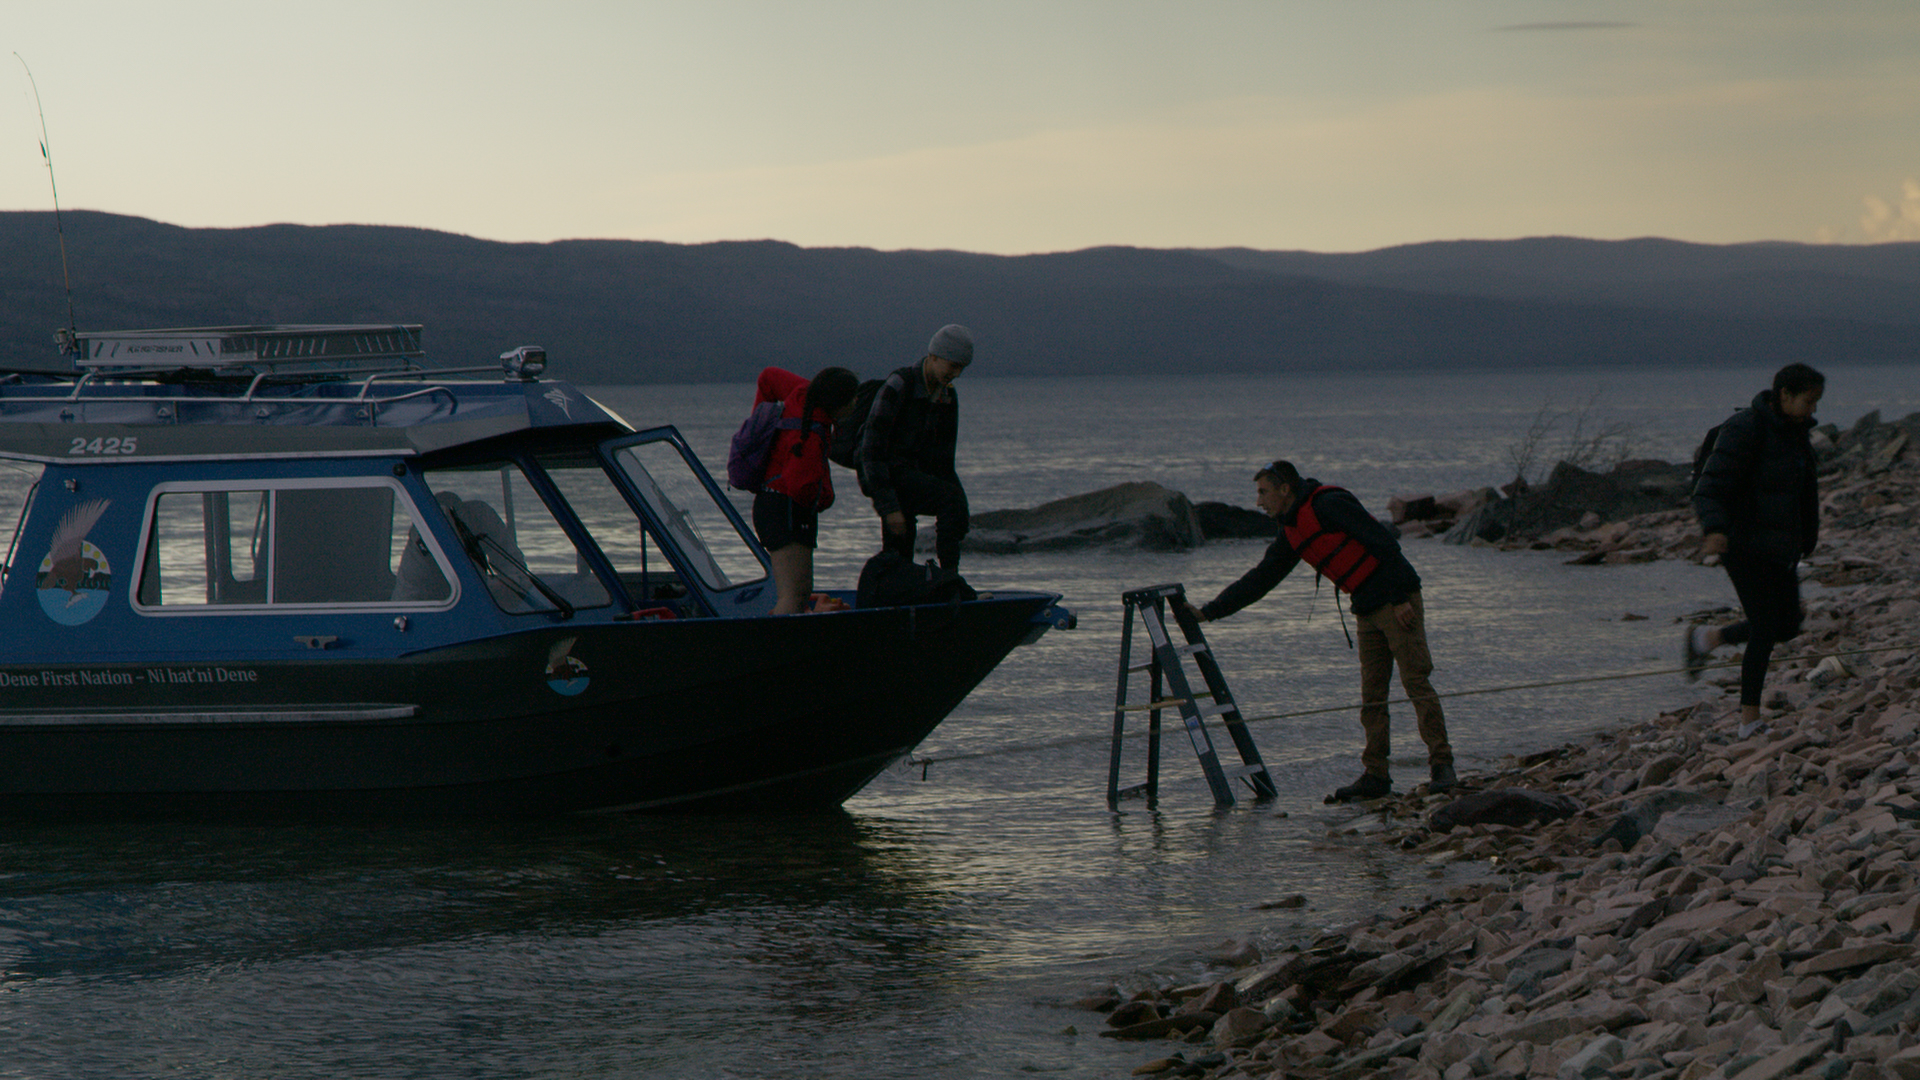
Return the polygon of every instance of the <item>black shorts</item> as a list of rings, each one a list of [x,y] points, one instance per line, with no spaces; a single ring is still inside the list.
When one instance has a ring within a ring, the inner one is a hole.
[[[802,506],[786,495],[768,491],[756,493],[753,509],[753,526],[762,546],[770,552],[798,543],[810,549],[817,548],[818,511]]]

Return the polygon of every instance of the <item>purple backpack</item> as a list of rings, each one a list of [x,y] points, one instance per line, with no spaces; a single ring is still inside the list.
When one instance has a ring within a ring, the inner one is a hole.
[[[778,400],[758,403],[732,438],[727,463],[728,482],[731,487],[745,491],[759,491],[763,485],[776,433],[781,430],[798,430],[801,426],[801,419],[784,417],[785,404]]]

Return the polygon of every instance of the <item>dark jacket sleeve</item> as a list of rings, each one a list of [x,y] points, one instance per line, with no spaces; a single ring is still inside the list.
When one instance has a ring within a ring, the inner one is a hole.
[[[900,502],[892,481],[890,465],[894,432],[903,400],[907,392],[905,380],[897,370],[886,379],[875,395],[871,410],[862,430],[858,457],[863,488],[872,499],[876,512],[883,517],[900,509]]]
[[[1239,579],[1222,590],[1215,599],[1204,604],[1200,609],[1204,617],[1209,620],[1223,618],[1262,598],[1292,571],[1301,560],[1282,535],[1270,544],[1262,560]]]
[[[1705,534],[1729,534],[1743,515],[1738,501],[1745,497],[1747,481],[1758,453],[1763,435],[1759,427],[1757,414],[1750,409],[1735,414],[1723,423],[1706,460],[1692,498],[1692,506]]]
[[[938,411],[940,420],[936,443],[929,448],[927,465],[930,474],[947,480],[956,484],[960,483],[957,471],[958,401],[958,392],[950,386],[946,389],[950,401]]]

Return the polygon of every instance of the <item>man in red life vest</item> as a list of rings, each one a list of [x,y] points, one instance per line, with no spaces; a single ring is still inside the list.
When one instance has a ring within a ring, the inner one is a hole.
[[[1362,775],[1353,783],[1337,789],[1328,802],[1374,798],[1391,794],[1389,718],[1387,703],[1391,672],[1396,664],[1429,752],[1431,791],[1444,791],[1457,784],[1443,711],[1428,678],[1432,664],[1425,633],[1419,578],[1392,535],[1346,490],[1302,478],[1293,464],[1277,460],[1255,474],[1258,507],[1281,524],[1282,535],[1271,544],[1260,563],[1206,604],[1186,609],[1202,622],[1225,617],[1263,597],[1303,560],[1349,596],[1358,625],[1358,651],[1361,668],[1361,723],[1365,736]]]

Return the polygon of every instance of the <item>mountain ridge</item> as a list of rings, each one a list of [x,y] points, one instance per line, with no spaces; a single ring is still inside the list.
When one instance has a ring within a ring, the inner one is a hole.
[[[935,327],[957,320],[976,331],[983,375],[1251,372],[1405,368],[1915,361],[1920,351],[1920,243],[1853,247],[1781,244],[1712,246],[1657,239],[1599,241],[1560,237],[1420,244],[1352,254],[1110,246],[1015,257],[933,249],[807,248],[774,239],[704,243],[581,239],[513,244],[406,226],[346,225],[192,229],[129,216],[83,211],[62,215],[79,329],[284,323],[423,322],[430,359],[446,367],[480,364],[521,343],[546,346],[557,374],[582,383],[746,381],[769,363],[806,373],[836,363],[873,375],[914,360]],[[43,369],[58,366],[50,331],[68,320],[54,217],[48,212],[0,212],[0,367]]]

